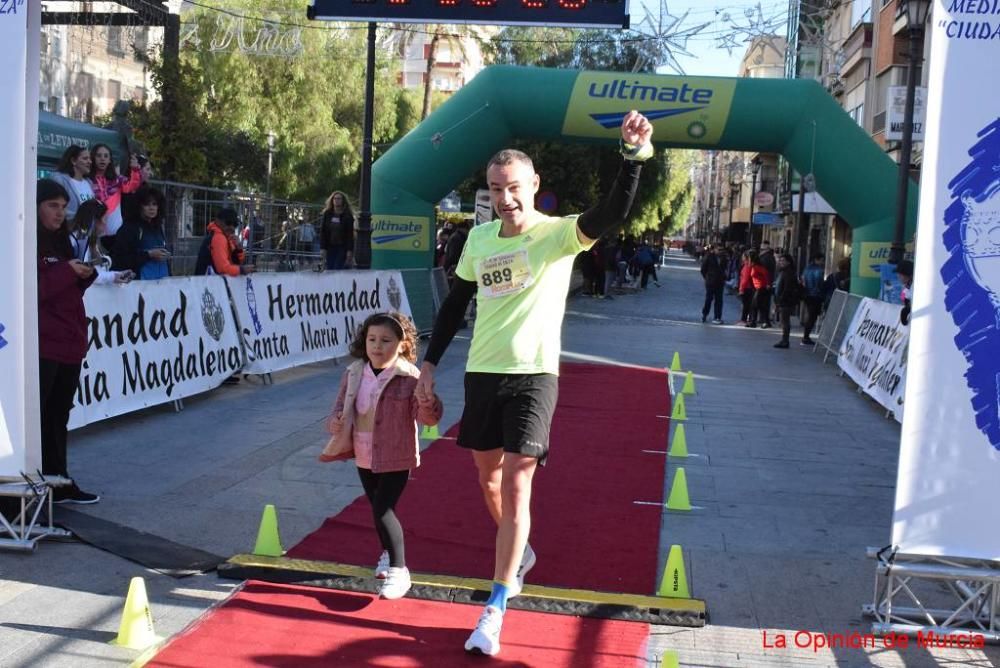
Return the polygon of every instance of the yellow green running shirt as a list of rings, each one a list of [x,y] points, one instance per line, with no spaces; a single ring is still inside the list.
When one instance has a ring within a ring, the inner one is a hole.
[[[471,372],[518,374],[548,373],[558,375],[561,346],[561,329],[574,259],[579,252],[589,249],[592,244],[581,244],[577,235],[577,216],[558,218],[539,215],[539,219],[529,230],[515,237],[500,237],[501,223],[498,219],[471,229],[456,270],[457,277],[477,284],[477,316],[466,371]]]

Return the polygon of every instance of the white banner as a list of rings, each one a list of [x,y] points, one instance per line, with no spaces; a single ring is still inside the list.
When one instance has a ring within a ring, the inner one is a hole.
[[[1000,15],[979,11],[988,3],[935,0],[931,15],[927,124],[915,257],[915,278],[908,368],[911,381],[907,388],[893,526],[892,543],[905,553],[1000,560],[1000,532],[993,514],[1000,485],[1000,347],[1000,237],[1000,89],[996,85],[996,64],[1000,51]]]
[[[903,395],[906,383],[906,358],[909,336],[909,328],[900,322],[901,306],[865,297],[859,306],[845,335],[838,354],[838,366],[867,394],[892,413],[897,421],[903,421]]]
[[[0,478],[19,478],[22,471],[31,472],[41,468],[38,420],[38,364],[36,300],[37,261],[35,237],[34,172],[37,126],[38,68],[40,5],[19,0],[0,3],[0,70],[0,154],[4,155],[6,165],[0,187],[0,248],[4,248],[5,261],[0,264],[0,376],[5,380],[0,385]]]
[[[69,425],[74,428],[110,417],[183,398],[215,388],[242,367],[243,355],[225,283],[220,276],[198,276],[134,282],[127,285],[92,285],[85,294],[89,344]]]
[[[254,274],[226,279],[232,294],[248,359],[244,373],[264,374],[299,365],[346,355],[354,332],[370,314],[382,311],[396,310],[410,316],[411,312],[400,271],[337,271],[270,274]]]
[[[884,138],[890,141],[901,141],[903,136],[903,128],[905,120],[905,110],[906,86],[889,86],[887,89],[886,114]],[[924,142],[927,98],[927,88],[917,86],[914,92],[914,106],[912,134],[912,142]]]

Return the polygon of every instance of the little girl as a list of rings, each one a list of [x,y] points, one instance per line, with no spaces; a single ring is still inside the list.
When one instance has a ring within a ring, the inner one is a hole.
[[[349,366],[342,379],[337,398],[328,422],[328,429],[332,435],[319,459],[325,462],[354,458],[365,493],[372,506],[375,526],[383,550],[375,570],[375,578],[385,578],[379,593],[384,599],[398,599],[405,595],[411,585],[409,572],[405,565],[403,530],[394,511],[409,478],[409,471],[419,465],[419,447],[417,424],[432,425],[439,423],[443,411],[440,399],[435,395],[432,401],[419,401],[414,393],[420,373],[414,365],[417,353],[417,332],[412,322],[404,315],[393,312],[375,314],[366,319],[350,345],[350,354],[358,359]]]

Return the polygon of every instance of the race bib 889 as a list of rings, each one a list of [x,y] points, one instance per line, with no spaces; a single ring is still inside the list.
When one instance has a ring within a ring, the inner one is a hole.
[[[499,297],[520,292],[533,284],[534,278],[528,260],[527,250],[522,249],[517,251],[490,256],[478,262],[476,268],[478,288],[480,296],[487,298]]]

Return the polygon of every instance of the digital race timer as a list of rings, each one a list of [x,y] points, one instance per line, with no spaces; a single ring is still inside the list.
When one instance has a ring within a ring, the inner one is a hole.
[[[628,28],[628,0],[313,0],[307,11],[308,18],[322,20],[459,24],[472,23],[495,25],[539,25],[546,26]]]

